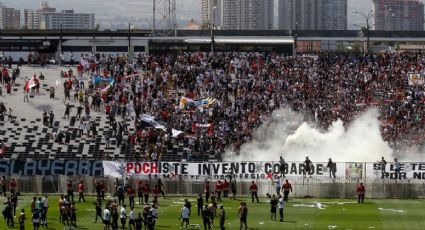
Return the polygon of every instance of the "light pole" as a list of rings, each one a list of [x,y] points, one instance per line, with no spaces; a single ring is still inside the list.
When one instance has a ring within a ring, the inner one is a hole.
[[[214,36],[215,25],[216,11],[216,7],[217,9],[216,5],[214,5],[213,10],[213,21],[211,29],[211,53],[214,53],[215,43],[214,37],[215,35]]]
[[[369,14],[365,14],[361,12],[354,12],[354,13],[359,15],[363,17],[365,21],[365,26],[360,26],[356,24],[353,25],[359,27],[364,34],[363,36],[366,36],[367,39],[366,44],[366,48],[365,53],[369,53],[370,37],[371,24],[370,23],[372,15],[373,17],[374,12],[372,10],[367,13]]]

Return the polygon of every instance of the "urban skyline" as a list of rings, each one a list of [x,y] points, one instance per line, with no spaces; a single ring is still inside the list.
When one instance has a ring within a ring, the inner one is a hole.
[[[66,1],[54,0],[50,0],[49,4],[60,11],[73,9],[77,12],[86,13],[95,13],[96,17],[96,24],[99,24],[101,29],[119,29],[126,28],[129,22],[135,25],[135,28],[148,29],[152,28],[152,0],[135,0],[119,1],[121,0],[107,2],[99,0],[84,1],[80,0],[72,0]],[[182,28],[193,18],[197,23],[202,24],[201,3],[203,2],[199,0],[177,0],[177,20],[178,28]],[[372,0],[347,0],[348,4],[347,16],[348,20],[347,25],[347,29],[359,29],[353,24],[364,25],[364,21],[363,17],[353,12],[360,12],[366,14],[373,9]],[[3,0],[2,3],[9,7],[21,10],[21,24],[24,24],[23,9],[38,9],[41,1],[39,0]],[[273,29],[278,29],[278,0],[274,0],[274,16]]]

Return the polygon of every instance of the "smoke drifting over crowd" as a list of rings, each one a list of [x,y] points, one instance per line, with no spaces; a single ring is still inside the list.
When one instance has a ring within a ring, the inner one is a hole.
[[[254,134],[253,141],[242,145],[239,156],[229,150],[225,155],[225,160],[236,161],[278,161],[280,156],[284,157],[286,161],[303,161],[307,155],[313,161],[319,161],[324,162],[331,158],[335,161],[340,162],[374,162],[380,159],[382,156],[391,161],[393,152],[388,143],[383,140],[380,130],[380,124],[378,119],[379,113],[377,109],[371,109],[360,115],[346,129],[343,125],[343,122],[339,120],[334,122],[327,130],[321,130],[308,123],[304,122],[303,115],[287,109],[281,109],[274,112],[267,122],[259,128]]]

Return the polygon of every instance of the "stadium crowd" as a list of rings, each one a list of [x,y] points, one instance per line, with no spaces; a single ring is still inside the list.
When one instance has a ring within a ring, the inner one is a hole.
[[[77,111],[76,118],[80,119],[79,135],[99,136],[95,122],[90,121],[90,110],[102,112],[109,118],[110,130],[102,134],[108,147],[112,142],[118,146],[127,144],[137,160],[157,160],[174,144],[182,143],[190,149],[186,160],[196,159],[200,153],[210,153],[220,159],[226,148],[231,148],[237,152],[242,144],[251,140],[255,129],[268,121],[268,114],[279,108],[288,107],[306,114],[307,121],[313,122],[326,129],[335,119],[342,119],[347,126],[361,112],[371,106],[379,106],[381,113],[381,129],[383,137],[396,149],[407,146],[418,149],[423,147],[425,133],[424,125],[425,97],[424,85],[409,85],[407,76],[409,72],[424,72],[425,61],[421,52],[402,52],[364,55],[347,54],[343,55],[322,54],[315,56],[286,57],[281,55],[253,53],[218,53],[211,55],[200,53],[188,53],[180,55],[150,55],[139,54],[132,61],[125,55],[109,56],[97,54],[83,57],[75,72],[71,69],[61,74],[64,79],[63,87],[66,104],[64,118],[69,118],[73,102]],[[156,118],[162,128],[149,128],[141,119],[144,113]],[[212,98],[212,103],[186,103],[182,104],[182,100],[199,101]],[[133,132],[128,131],[133,122],[136,128]],[[1,81],[10,82],[10,77],[4,76]],[[43,116],[45,123],[49,120],[46,111]],[[66,130],[61,139],[66,140],[68,134]],[[180,131],[184,135],[175,134],[174,130]],[[106,83],[101,83],[107,79],[114,79]],[[0,114],[6,114],[5,107]],[[55,133],[55,141],[60,133]]]

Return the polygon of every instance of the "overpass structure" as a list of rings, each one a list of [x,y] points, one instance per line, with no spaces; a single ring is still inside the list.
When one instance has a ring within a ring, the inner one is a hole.
[[[293,31],[281,30],[259,31],[238,31],[218,30],[214,32],[215,38],[211,37],[210,31],[206,30],[195,31],[191,30],[177,30],[174,37],[158,37],[150,30],[97,31],[38,30],[18,30],[16,31],[0,31],[0,50],[7,56],[12,53],[25,57],[28,52],[35,52],[56,58],[60,52],[68,53],[73,52],[75,56],[81,53],[132,53],[144,52],[155,53],[190,52],[198,51],[209,52],[212,40],[216,51],[255,51],[276,52],[292,54],[294,47],[301,51],[336,51],[341,44],[348,44],[356,42],[366,42],[366,37],[359,31],[354,30],[340,31]],[[425,44],[425,31],[369,31],[369,38],[371,42],[391,42],[415,44]]]

